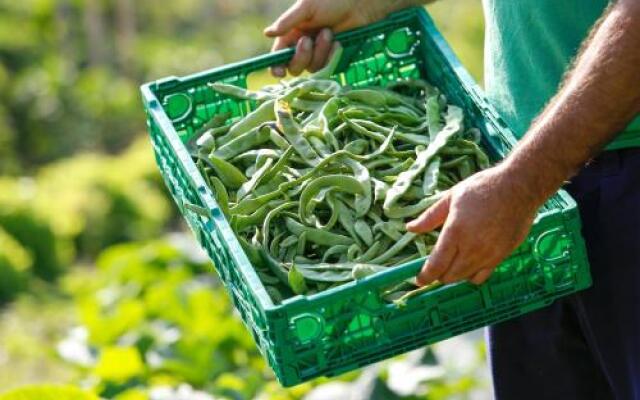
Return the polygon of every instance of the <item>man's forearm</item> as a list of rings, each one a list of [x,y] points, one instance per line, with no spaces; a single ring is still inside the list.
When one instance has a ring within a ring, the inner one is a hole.
[[[640,3],[636,0],[620,1],[613,4],[609,11],[585,42],[573,68],[566,77],[561,89],[533,124],[524,138],[502,165],[513,172],[512,176],[520,183],[527,194],[535,196],[533,200],[541,204],[550,196],[587,161],[595,155],[640,112]]]

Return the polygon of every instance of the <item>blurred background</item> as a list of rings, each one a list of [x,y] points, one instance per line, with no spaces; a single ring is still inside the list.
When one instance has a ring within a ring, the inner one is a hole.
[[[65,386],[31,386],[21,392],[39,400],[44,392],[57,393],[55,398],[85,398],[87,392],[117,400],[222,399],[480,399],[491,398],[481,333],[470,334],[331,380],[322,379],[290,389],[280,388],[232,308],[212,269],[181,222],[157,171],[145,129],[145,117],[138,92],[139,84],[169,75],[183,75],[267,52],[271,42],[262,36],[262,29],[289,5],[289,1],[241,0],[186,0],[160,3],[146,0],[0,0],[0,392],[28,385],[56,384]],[[447,0],[428,7],[437,24],[473,77],[482,83],[483,20],[480,0]]]

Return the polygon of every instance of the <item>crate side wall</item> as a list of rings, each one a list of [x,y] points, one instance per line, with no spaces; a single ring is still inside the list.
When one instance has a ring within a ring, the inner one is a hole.
[[[220,229],[216,229],[211,218],[205,217],[189,210],[184,207],[185,202],[202,207],[207,207],[201,201],[193,186],[185,176],[185,172],[176,156],[175,150],[171,147],[164,133],[160,131],[158,124],[149,115],[148,125],[156,161],[169,192],[199,244],[206,251],[241,317],[243,321],[248,328],[262,353],[269,360],[273,360],[274,356],[268,334],[267,320],[264,310],[260,305],[248,286],[250,282],[242,276],[237,258],[232,256],[228,244]]]

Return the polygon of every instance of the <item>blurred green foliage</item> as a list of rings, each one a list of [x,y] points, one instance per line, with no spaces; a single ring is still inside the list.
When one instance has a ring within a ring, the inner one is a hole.
[[[64,258],[61,254],[61,247],[65,244],[64,240],[58,240],[53,233],[51,227],[43,220],[33,213],[33,209],[21,205],[16,207],[3,207],[0,213],[0,224],[7,235],[24,247],[32,254],[34,264],[32,270],[34,275],[46,280],[53,280],[61,272]]]
[[[224,292],[205,266],[191,262],[172,247],[162,242],[152,242],[143,245],[135,244],[118,245],[104,252],[97,261],[97,278],[88,286],[84,280],[74,289],[81,321],[88,334],[87,344],[96,355],[95,363],[87,367],[87,373],[96,378],[95,391],[103,397],[114,398],[132,389],[145,389],[153,385],[176,385],[182,383],[221,394],[226,390],[239,391],[241,398],[248,398],[264,380],[265,366],[244,326],[238,318],[232,317],[232,308]],[[233,382],[240,382],[242,388],[234,387]],[[228,385],[220,384],[221,380],[228,381]]]
[[[25,289],[28,278],[28,274],[33,262],[31,255],[27,250],[6,231],[0,227],[0,303],[10,300],[18,293]]]
[[[287,390],[278,385],[244,325],[235,315],[227,293],[214,276],[209,263],[202,264],[165,241],[152,241],[144,243],[116,245],[104,251],[97,260],[97,269],[91,278],[68,279],[66,286],[77,307],[80,323],[58,346],[60,355],[79,369],[81,382],[90,382],[91,389],[102,398],[120,400],[153,399],[158,390],[187,390],[209,396],[202,399],[298,399],[315,394],[316,398],[349,398],[319,396],[327,392],[326,379],[319,379]],[[391,362],[369,367],[361,375],[355,371],[330,382],[343,382],[343,393],[355,390],[366,390],[372,393],[371,399],[400,400],[421,398],[436,399],[462,398],[482,386],[482,381],[473,373],[448,370],[431,351],[426,351],[411,360],[401,357]],[[481,361],[478,348],[457,346],[456,352]]]
[[[80,389],[71,386],[53,385],[40,385],[36,386],[14,390],[0,396],[0,400],[83,400],[99,400],[96,396]]]
[[[29,0],[19,1],[1,0],[0,5],[0,174],[17,174],[58,158],[84,151],[119,151],[144,129],[138,89],[139,83],[167,75],[193,72],[268,50],[268,41],[262,37],[261,27],[284,6],[256,0],[222,1],[185,1],[162,4],[152,1],[119,0],[115,1]]]
[[[484,22],[482,14],[482,5],[480,0],[441,0],[433,3],[427,8],[434,19],[438,28],[451,46],[462,63],[478,83],[482,86],[483,82]]]
[[[113,152],[121,150],[138,134],[145,130],[137,87],[140,83],[170,75],[181,75],[195,72],[268,51],[271,42],[262,35],[262,28],[286,8],[289,2],[252,0],[216,1],[194,0],[164,3],[145,0],[82,0],[0,0],[0,174],[15,175],[31,171],[44,163],[87,150]],[[481,79],[482,21],[479,0],[448,0],[429,7],[436,20],[465,64],[476,78]]]
[[[152,153],[145,139],[139,140],[118,156],[110,156],[88,153],[68,159],[57,161],[41,168],[33,178],[0,178],[0,228],[6,237],[5,244],[14,242],[28,253],[30,258],[29,268],[19,267],[23,272],[17,273],[17,267],[10,268],[3,265],[16,265],[14,251],[0,246],[0,260],[9,259],[0,263],[0,280],[15,280],[28,269],[34,276],[49,281],[54,280],[75,259],[91,259],[108,245],[124,241],[156,237],[162,232],[174,211],[170,206],[160,177],[157,172]],[[0,300],[9,299],[24,285],[8,285],[0,285]]]

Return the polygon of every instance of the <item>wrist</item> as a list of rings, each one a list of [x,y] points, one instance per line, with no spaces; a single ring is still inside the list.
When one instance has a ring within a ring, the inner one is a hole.
[[[519,196],[520,200],[537,209],[561,187],[568,175],[561,171],[559,166],[547,159],[540,159],[532,155],[525,157],[521,156],[517,150],[498,165],[506,184]]]

